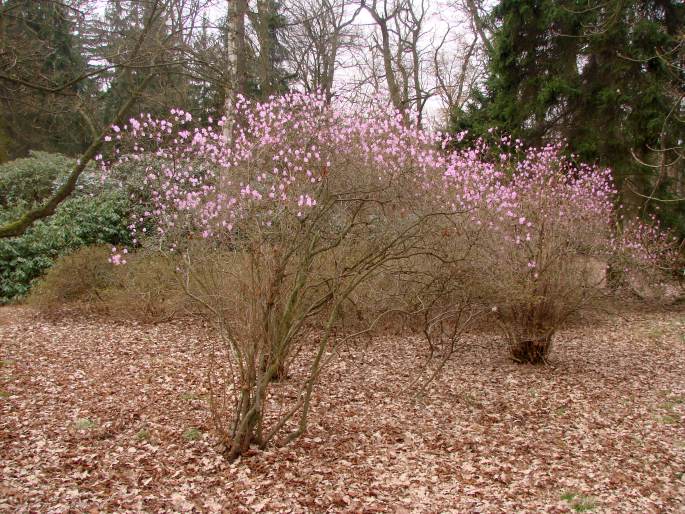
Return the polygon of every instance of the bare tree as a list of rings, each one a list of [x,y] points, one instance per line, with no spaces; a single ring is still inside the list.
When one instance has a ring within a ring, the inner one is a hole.
[[[383,69],[391,103],[399,112],[406,113],[408,108],[406,95],[404,95],[399,81],[397,69],[400,63],[394,62],[393,56],[403,58],[403,47],[401,42],[393,43],[393,23],[397,23],[397,18],[402,5],[398,3],[390,3],[386,0],[379,2],[379,0],[373,0],[369,3],[362,0],[362,4],[372,17],[378,30],[379,36],[374,35],[374,50],[379,51],[382,57]]]
[[[427,0],[363,0],[362,4],[372,17],[374,24],[372,51],[381,56],[383,65],[382,74],[393,107],[403,113],[406,121],[413,117],[419,126],[423,124],[428,103],[435,95],[441,98],[444,110],[449,111],[457,106],[463,106],[470,94],[471,89],[477,82],[479,74],[474,64],[480,53],[480,45],[467,28],[467,34],[458,34],[451,23],[444,23],[445,14],[436,13]],[[468,19],[467,11],[457,9],[450,13]],[[366,74],[378,74],[378,68],[366,66]],[[436,21],[439,17],[444,28],[438,27]]]
[[[291,25],[285,40],[289,59],[294,70],[294,74],[307,92],[320,91],[325,94],[328,101],[332,99],[335,75],[343,66],[339,59],[341,51],[349,48],[354,42],[356,35],[353,24],[361,11],[361,6],[353,4],[350,0],[294,0],[285,6]]]
[[[432,71],[435,81],[436,94],[440,97],[443,123],[447,124],[452,116],[464,109],[474,90],[482,79],[484,74],[483,52],[478,37],[471,34],[460,35],[446,48],[446,43],[451,31],[446,31],[441,42],[433,51],[433,67]]]
[[[461,11],[469,15],[472,27],[474,31],[479,37],[484,47],[489,54],[493,51],[492,39],[493,27],[487,22],[487,13],[484,0],[461,0],[454,5],[459,7]]]

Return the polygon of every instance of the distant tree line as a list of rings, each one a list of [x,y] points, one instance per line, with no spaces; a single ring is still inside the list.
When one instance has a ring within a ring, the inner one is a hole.
[[[337,95],[361,106],[377,100],[379,93],[409,121],[457,132],[468,130],[467,143],[479,137],[508,134],[532,146],[563,139],[579,160],[611,167],[624,204],[644,216],[653,215],[685,235],[685,4],[675,0],[626,1],[622,0],[453,0],[443,5],[424,0],[89,0],[0,0],[0,164],[39,150],[77,158],[71,170],[42,201],[0,224],[0,238],[20,236],[37,220],[50,216],[76,189],[84,169],[101,151],[107,129],[142,111],[162,116],[175,107],[204,118],[227,116],[223,135],[231,137],[236,121],[231,118],[238,95],[261,100],[288,91],[323,91],[329,101]]]

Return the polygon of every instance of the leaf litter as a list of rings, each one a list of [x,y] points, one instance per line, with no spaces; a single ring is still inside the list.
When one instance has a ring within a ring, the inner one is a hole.
[[[685,502],[685,315],[681,312],[632,313],[606,317],[591,326],[570,328],[558,334],[550,364],[541,368],[510,363],[496,336],[484,334],[470,338],[418,400],[408,388],[427,353],[418,337],[384,336],[349,344],[321,377],[306,436],[287,447],[251,451],[233,464],[223,459],[213,437],[206,405],[204,349],[210,335],[198,322],[177,321],[151,326],[116,323],[101,319],[45,319],[22,307],[2,307],[0,319],[0,512],[389,512],[394,513],[607,512],[684,512]]]

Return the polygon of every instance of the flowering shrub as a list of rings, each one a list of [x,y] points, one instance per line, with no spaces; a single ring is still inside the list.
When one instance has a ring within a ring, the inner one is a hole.
[[[645,221],[635,218],[627,218],[623,217],[617,231],[615,243],[615,251],[610,262],[610,267],[612,274],[613,286],[625,285],[627,275],[632,275],[634,280],[643,283],[655,283],[679,274],[683,270],[681,253],[677,238],[671,233],[662,229],[655,217]]]
[[[494,203],[487,199],[479,210],[479,222],[487,225],[479,244],[478,258],[482,290],[507,338],[514,359],[523,362],[542,362],[548,354],[554,333],[563,321],[594,297],[603,285],[603,274],[594,272],[598,262],[608,259],[611,251],[614,190],[609,171],[583,165],[578,166],[563,156],[559,147],[550,146],[526,150],[522,158],[515,160],[505,153],[496,167],[501,171]]]
[[[183,264],[178,268],[187,293],[212,314],[224,344],[212,349],[211,406],[215,425],[230,459],[238,456],[253,444],[263,447],[276,438],[282,444],[299,436],[304,430],[316,379],[340,342],[334,331],[342,305],[359,286],[383,273],[391,274],[420,254],[430,254],[427,234],[462,214],[447,208],[428,193],[440,182],[447,163],[437,136],[403,125],[398,115],[380,111],[360,116],[329,109],[319,96],[290,95],[261,104],[239,101],[235,118],[241,121],[230,145],[224,140],[218,127],[189,128],[190,115],[176,110],[171,120],[159,120],[144,116],[131,120],[127,127],[115,129],[112,137],[130,145],[131,152],[120,158],[146,169],[145,194],[151,205],[130,226],[134,240],[179,254]],[[272,380],[285,377],[294,365],[292,388],[281,400],[290,406],[274,413],[269,398]],[[120,251],[111,256],[114,263],[125,263],[127,255]],[[313,338],[311,318],[324,319]]]
[[[345,338],[335,329],[345,305],[360,288],[391,282],[392,299],[376,303],[372,323],[390,311],[418,315],[431,352],[438,346],[448,358],[471,321],[487,311],[494,312],[518,361],[543,361],[559,324],[595,294],[600,282],[587,273],[593,259],[606,259],[611,253],[614,191],[607,171],[571,163],[556,146],[529,150],[521,160],[502,152],[497,160],[483,158],[493,152],[481,143],[465,151],[447,152],[448,139],[404,124],[400,115],[380,109],[363,115],[336,110],[318,96],[291,94],[259,104],[239,100],[234,115],[239,122],[229,143],[222,137],[223,119],[214,125],[193,127],[191,114],[176,110],[168,121],[142,115],[107,136],[128,150],[117,161],[145,172],[140,196],[148,207],[129,225],[133,242],[174,254],[183,288],[213,319],[220,337],[210,351],[210,409],[228,459],[237,458],[253,444],[263,448],[271,442],[288,443],[304,432],[316,380]],[[125,264],[128,255],[121,248],[110,257],[114,264]],[[275,391],[271,382],[290,376],[287,386]]]
[[[524,149],[503,137],[503,146],[514,150],[500,153],[497,159],[482,160],[481,156],[491,151],[482,144],[455,159],[458,167],[474,167],[482,170],[480,176],[489,178],[481,196],[473,195],[472,219],[477,241],[471,255],[476,287],[506,336],[512,356],[518,362],[543,363],[551,347],[554,333],[566,319],[605,292],[607,265],[619,260],[625,268],[647,270],[671,269],[676,255],[673,239],[655,226],[648,226],[636,220],[627,221],[620,237],[616,237],[616,194],[609,170],[576,163],[563,154],[561,145]],[[453,170],[452,175],[463,181],[464,174]]]

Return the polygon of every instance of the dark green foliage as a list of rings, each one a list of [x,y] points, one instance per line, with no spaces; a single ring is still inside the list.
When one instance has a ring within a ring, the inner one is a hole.
[[[68,173],[74,160],[62,155],[36,151],[30,153],[29,158],[18,159],[12,162],[0,166],[0,208],[5,215],[9,209],[16,210],[21,210],[33,207],[50,196],[56,186]]]
[[[78,153],[84,149],[88,135],[87,129],[78,111],[79,97],[92,87],[91,81],[86,80],[78,81],[62,89],[58,96],[49,94],[50,89],[68,84],[88,70],[82,41],[77,35],[78,11],[69,7],[66,3],[49,1],[0,0],[0,6],[4,13],[0,18],[0,69],[3,74],[39,86],[35,89],[22,86],[19,82],[5,81],[0,82],[0,153],[7,154],[4,160],[26,155],[30,149],[34,149],[71,154]]]
[[[685,122],[682,99],[685,76],[682,66],[685,3],[670,0],[593,2],[538,0],[500,0],[492,13],[497,29],[489,62],[489,76],[485,91],[476,93],[467,112],[453,112],[452,126],[455,131],[469,130],[471,138],[482,136],[491,126],[533,145],[560,138],[568,141],[570,149],[586,162],[597,162],[613,169],[616,182],[626,202],[649,213],[656,210],[656,202],[645,202],[643,195],[669,199],[683,195],[684,160],[679,157],[685,137]],[[685,202],[664,203],[658,214],[669,225],[685,234]]]
[[[117,244],[128,241],[127,223],[130,205],[125,193],[104,188],[95,173],[91,172],[82,176],[82,185],[78,192],[62,204],[53,216],[37,223],[21,237],[0,240],[0,303],[6,303],[27,293],[33,281],[47,270],[58,256],[69,253],[83,246],[98,243]],[[73,164],[73,160],[60,155],[35,153],[29,158],[16,160],[0,166],[0,223],[17,211],[33,205],[51,194]]]
[[[105,12],[105,19],[111,35],[102,45],[104,55],[132,54],[145,27],[150,24],[149,33],[145,39],[141,54],[155,55],[155,61],[169,63],[182,61],[181,56],[173,50],[172,42],[181,45],[181,41],[176,41],[170,31],[170,12],[151,2],[113,0],[108,3]],[[167,116],[170,109],[180,107],[190,112],[199,113],[197,98],[193,98],[193,86],[181,64],[167,64],[156,69],[154,75],[147,83],[144,95],[137,99],[131,110],[133,114],[143,112],[162,117]],[[129,74],[121,75],[114,81],[118,72],[114,69],[103,77],[113,80],[111,84],[101,95],[100,114],[103,121],[110,120],[130,93],[143,83],[150,71],[146,65],[139,69],[132,69]],[[115,57],[111,63],[117,63]]]
[[[31,287],[33,280],[41,276],[52,264],[57,257],[89,244],[102,243],[118,244],[128,239],[126,228],[128,201],[120,193],[108,192],[95,197],[74,197],[64,202],[53,216],[44,221],[37,222],[27,233],[18,238],[0,240],[0,303],[5,303],[25,295]]]

